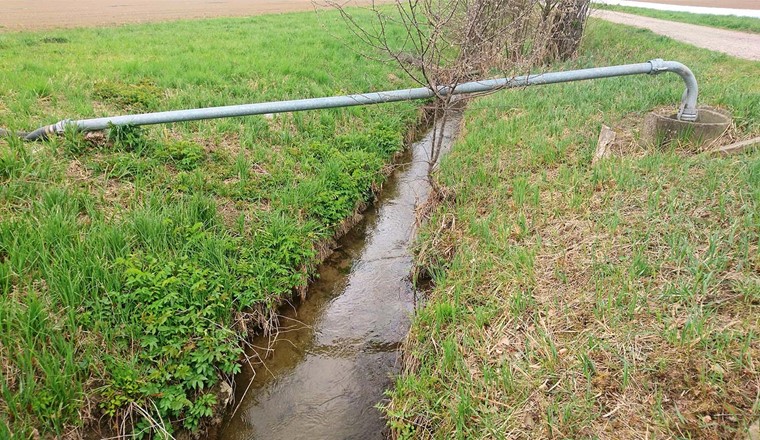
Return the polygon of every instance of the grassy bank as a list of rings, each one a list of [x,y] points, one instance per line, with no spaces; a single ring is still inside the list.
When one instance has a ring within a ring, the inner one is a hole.
[[[720,28],[755,33],[760,33],[760,19],[748,17],[727,16],[681,12],[665,11],[643,8],[601,4],[594,4],[593,7],[597,9],[617,11],[666,20]]]
[[[681,147],[658,149],[630,145],[596,164],[591,164],[601,124],[632,128],[650,108],[676,105],[684,86],[676,76],[640,76],[502,92],[473,102],[467,111],[463,136],[443,162],[437,177],[447,196],[422,229],[417,251],[419,265],[431,274],[435,285],[416,317],[405,348],[405,370],[392,391],[387,413],[396,436],[407,438],[742,438],[749,424],[760,417],[760,339],[760,150],[725,158],[694,154]],[[760,81],[756,64],[681,44],[645,31],[593,20],[579,60],[556,68],[629,63],[663,56],[689,64],[700,81],[701,103],[731,109],[740,135],[760,134]]]
[[[46,143],[28,144],[9,138],[0,142],[0,437],[76,437],[94,420],[106,429],[136,425],[139,433],[153,422],[195,430],[218,404],[215,385],[235,374],[242,351],[240,337],[255,324],[269,323],[271,308],[305,285],[322,243],[380,181],[390,159],[403,145],[403,135],[417,114],[412,103],[299,114],[243,118],[111,131],[107,137],[70,134]],[[389,67],[358,56],[336,13],[282,15],[35,33],[0,34],[0,128],[29,129],[63,119],[330,95],[404,86]]]

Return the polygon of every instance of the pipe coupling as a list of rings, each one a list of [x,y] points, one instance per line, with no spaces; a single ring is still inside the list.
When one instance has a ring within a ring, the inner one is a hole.
[[[652,75],[656,75],[668,71],[668,69],[663,59],[657,58],[658,59],[654,59],[647,61],[651,64],[652,69],[649,74]]]

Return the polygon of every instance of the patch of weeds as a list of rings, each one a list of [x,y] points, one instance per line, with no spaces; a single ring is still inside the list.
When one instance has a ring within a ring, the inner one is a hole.
[[[146,138],[144,130],[141,127],[133,125],[125,125],[121,126],[109,125],[107,132],[107,140],[113,143],[117,150],[135,152],[139,154],[143,154],[153,147],[152,143]]]
[[[34,96],[39,99],[44,99],[52,97],[53,93],[53,87],[51,83],[46,81],[40,81],[30,86],[29,89]]]
[[[167,261],[153,256],[133,255],[117,261],[124,281],[124,289],[110,294],[108,298],[114,308],[121,311],[118,323],[139,331],[138,341],[142,349],[137,357],[143,361],[138,364],[114,360],[113,378],[104,389],[102,407],[106,414],[113,416],[132,404],[149,409],[154,402],[161,420],[180,419],[184,428],[196,430],[202,417],[210,416],[217,399],[208,389],[217,382],[219,373],[230,375],[238,373],[241,367],[236,362],[242,351],[238,345],[235,333],[226,326],[230,311],[230,294],[222,274],[187,256],[183,256]],[[189,241],[203,240],[204,232],[200,223],[183,231]]]
[[[172,142],[156,147],[155,151],[157,156],[171,163],[179,169],[185,171],[189,171],[195,169],[205,158],[205,152],[202,146],[188,141]]]
[[[399,136],[398,130],[387,126],[379,126],[365,132],[356,132],[340,136],[336,140],[339,145],[345,148],[377,152],[384,155],[389,155],[394,153],[400,151],[403,146],[402,140]]]
[[[8,145],[0,149],[0,181],[7,179],[16,178],[20,176],[24,168],[31,160],[30,156],[22,141],[14,137],[8,137]]]
[[[379,178],[379,171],[383,164],[383,159],[377,153],[360,150],[355,150],[342,152],[338,149],[317,143],[310,146],[307,154],[312,156],[305,158],[308,165],[314,167],[315,177],[305,180],[299,184],[295,191],[290,191],[282,196],[283,206],[292,209],[302,209],[309,217],[330,227],[335,226],[352,213],[356,208],[357,201],[366,199],[373,185]]]
[[[262,214],[252,245],[242,248],[236,270],[241,281],[238,299],[241,309],[259,302],[264,302],[271,305],[280,298],[289,294],[292,290],[305,287],[308,282],[307,272],[293,269],[304,267],[310,264],[316,255],[313,244],[318,237],[316,224],[312,222],[301,224],[280,212]]]
[[[207,188],[208,184],[207,180],[204,174],[201,170],[197,170],[193,171],[179,171],[172,181],[172,185],[176,190],[187,193],[192,193],[202,191]]]
[[[241,367],[237,362],[242,351],[229,321],[233,310],[241,310],[261,302],[273,304],[297,287],[306,286],[308,275],[299,268],[309,265],[317,253],[311,244],[315,239],[313,224],[300,225],[291,219],[278,214],[263,217],[252,244],[214,230],[214,210],[196,202],[193,217],[207,220],[189,225],[176,225],[169,218],[154,227],[141,221],[138,227],[146,239],[153,234],[163,235],[178,246],[172,253],[157,254],[155,250],[136,253],[116,261],[123,285],[97,301],[102,306],[100,319],[118,330],[117,340],[127,346],[135,338],[141,349],[134,359],[109,358],[111,376],[103,390],[101,407],[108,416],[136,417],[135,433],[141,436],[154,429],[134,408],[142,408],[156,420],[180,420],[184,428],[195,431],[203,417],[209,417],[217,400],[210,390],[221,377],[238,373]]]
[[[0,187],[0,196],[4,190],[10,189],[10,181],[15,180],[19,183],[35,183],[35,181],[47,178],[52,174],[52,164],[48,155],[42,154],[35,154],[32,150],[31,145],[18,138],[12,138],[8,137],[6,145],[0,144],[0,183],[5,183],[7,186]]]
[[[109,103],[125,107],[131,107],[145,109],[153,109],[157,107],[163,94],[163,90],[156,86],[153,82],[146,80],[142,80],[135,84],[131,84],[115,81],[108,81],[106,80],[95,83],[93,90],[94,97]]]
[[[44,37],[41,41],[44,43],[62,44],[70,42],[71,41],[67,38],[63,37]]]

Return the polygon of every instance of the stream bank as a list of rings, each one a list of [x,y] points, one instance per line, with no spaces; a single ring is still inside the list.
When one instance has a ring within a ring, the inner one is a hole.
[[[319,278],[310,286],[305,300],[282,311],[280,332],[275,338],[261,337],[254,340],[249,356],[265,360],[241,373],[236,380],[240,407],[224,421],[218,438],[223,440],[265,438],[385,438],[385,420],[376,406],[384,400],[384,393],[392,384],[392,376],[398,372],[398,349],[408,330],[415,303],[415,290],[409,277],[412,261],[409,247],[415,236],[416,209],[425,203],[431,190],[427,179],[429,154],[432,138],[432,130],[408,150],[380,193],[378,200],[365,211],[363,219],[338,241],[338,247],[319,268]],[[447,151],[459,125],[457,120],[446,129],[444,143]]]

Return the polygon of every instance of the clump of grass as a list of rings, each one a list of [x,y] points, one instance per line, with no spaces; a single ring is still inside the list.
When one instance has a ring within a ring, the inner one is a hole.
[[[69,43],[70,39],[63,37],[45,37],[40,40],[44,43],[48,43],[59,44]]]
[[[118,126],[110,125],[106,133],[106,139],[116,151],[133,152],[139,155],[151,154],[154,150],[155,144],[148,139],[145,135],[145,131],[141,126],[129,125]]]
[[[155,109],[160,102],[164,92],[152,82],[148,80],[141,80],[134,84],[129,84],[117,81],[113,81],[103,80],[95,83],[93,87],[93,96],[103,101],[123,107],[139,109]]]
[[[164,144],[157,148],[156,152],[157,156],[171,162],[180,170],[189,171],[194,169],[201,164],[205,156],[205,152],[202,146],[189,141],[177,141]]]
[[[758,419],[760,304],[756,301],[760,262],[760,151],[724,159],[646,147],[591,165],[600,126],[665,105],[675,106],[684,87],[676,81],[631,77],[501,93],[472,102],[466,115],[465,136],[442,162],[437,184],[456,195],[438,207],[420,233],[420,263],[433,278],[434,288],[417,314],[404,349],[405,369],[392,391],[386,411],[392,431],[400,438],[744,438],[749,425]],[[710,53],[641,31],[593,21],[577,65],[613,65],[669,53],[699,73],[703,103],[728,107],[737,117],[742,136],[760,134],[759,77],[748,75],[758,64]]]

